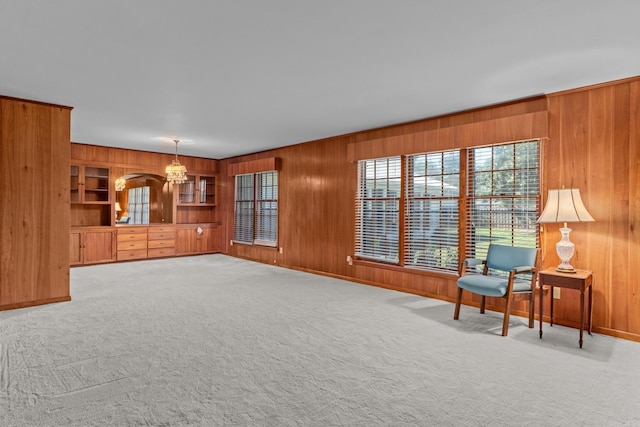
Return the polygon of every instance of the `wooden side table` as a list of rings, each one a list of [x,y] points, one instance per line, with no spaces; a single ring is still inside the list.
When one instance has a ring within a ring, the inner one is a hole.
[[[591,335],[592,307],[593,295],[592,288],[593,280],[593,276],[591,271],[575,269],[575,273],[565,273],[557,272],[555,268],[548,268],[539,272],[539,283],[541,288],[545,285],[550,286],[550,293],[551,297],[550,306],[550,325],[553,326],[553,312],[554,304],[553,291],[554,287],[572,289],[580,291],[580,332],[579,345],[582,349],[583,341],[584,319],[585,310],[584,297],[585,290],[588,290],[588,306],[587,329],[589,335]],[[539,336],[542,338],[543,309],[544,303],[541,292],[540,299],[539,316]]]

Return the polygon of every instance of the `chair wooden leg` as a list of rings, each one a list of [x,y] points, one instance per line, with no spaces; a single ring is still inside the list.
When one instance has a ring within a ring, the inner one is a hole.
[[[462,288],[458,288],[456,303],[454,314],[454,320],[458,320],[459,316],[463,289]]]
[[[510,294],[507,298],[504,315],[502,332],[502,336],[507,336],[508,332],[509,323],[512,300],[511,296]]]
[[[534,326],[534,319],[535,299],[535,292],[531,292],[531,297],[529,303],[529,328],[533,328]]]
[[[483,314],[485,313],[485,305],[486,299],[484,295],[481,296],[480,313]]]

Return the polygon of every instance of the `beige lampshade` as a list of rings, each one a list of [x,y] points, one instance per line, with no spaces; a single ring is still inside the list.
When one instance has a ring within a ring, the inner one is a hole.
[[[116,201],[115,206],[115,211],[118,212],[122,211],[121,207],[118,201],[117,203]]]
[[[571,188],[573,189],[557,189],[549,190],[545,208],[537,221],[539,223],[557,223],[580,222],[594,221],[594,219],[589,213],[582,202],[579,189]]]

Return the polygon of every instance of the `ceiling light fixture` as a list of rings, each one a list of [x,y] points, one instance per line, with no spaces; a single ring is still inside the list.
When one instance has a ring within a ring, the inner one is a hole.
[[[122,177],[115,179],[115,191],[122,191],[125,189],[126,185],[126,179]]]
[[[186,174],[187,170],[185,166],[180,164],[178,157],[178,144],[179,140],[174,140],[176,147],[176,151],[175,158],[170,165],[167,166],[165,171],[167,176],[167,181],[172,184],[181,184],[185,182],[187,178]]]

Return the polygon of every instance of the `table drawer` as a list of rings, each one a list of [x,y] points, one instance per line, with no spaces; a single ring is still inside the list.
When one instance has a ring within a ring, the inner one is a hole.
[[[175,248],[173,247],[166,247],[164,248],[159,248],[149,249],[148,252],[148,257],[151,258],[156,257],[160,257],[175,256]]]
[[[147,247],[147,241],[145,240],[134,240],[132,241],[118,241],[117,245],[117,249],[118,251],[125,250],[129,250],[146,249]]]
[[[117,260],[126,260],[139,259],[143,259],[147,258],[147,249],[122,250],[118,250],[117,255]]]
[[[164,239],[162,240],[149,240],[148,244],[148,248],[155,248],[170,247],[174,247],[175,245],[175,239]]]

